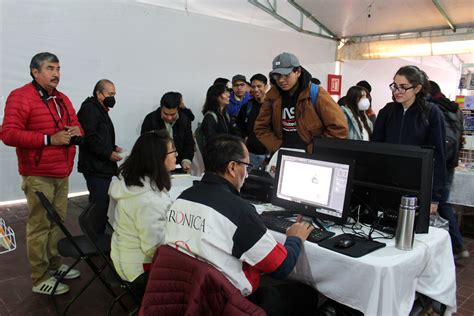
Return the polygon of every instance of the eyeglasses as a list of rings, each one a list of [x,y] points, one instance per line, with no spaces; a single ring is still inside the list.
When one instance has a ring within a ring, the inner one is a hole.
[[[167,151],[166,155],[175,153],[176,157],[178,154],[176,149],[173,150],[168,152]]]
[[[252,170],[254,165],[250,163],[248,163],[238,160],[232,160],[237,163],[246,165],[246,168],[247,172],[251,172],[249,171]]]
[[[393,83],[389,85],[389,87],[392,92],[396,92],[397,90],[401,93],[405,93],[408,90],[414,88],[414,86],[407,87],[403,86],[398,86],[394,83]]]

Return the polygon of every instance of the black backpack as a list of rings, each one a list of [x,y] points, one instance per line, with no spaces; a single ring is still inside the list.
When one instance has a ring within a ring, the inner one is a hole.
[[[458,166],[459,153],[461,146],[461,141],[463,130],[463,117],[462,113],[459,108],[456,112],[452,112],[448,110],[443,106],[439,106],[439,108],[442,112],[445,124],[446,132],[446,164],[447,168],[453,168]]]
[[[199,122],[194,134],[196,142],[201,153],[202,153],[206,142],[204,135],[202,131],[202,125],[201,127],[202,122]],[[217,114],[211,111],[209,111],[205,113],[203,119],[204,121],[204,117],[209,114],[210,115],[214,118],[215,122],[218,122],[218,119]]]

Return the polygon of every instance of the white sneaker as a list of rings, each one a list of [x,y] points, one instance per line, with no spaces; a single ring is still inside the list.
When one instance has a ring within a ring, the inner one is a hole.
[[[33,286],[32,291],[36,293],[50,295],[57,281],[58,280],[54,277],[50,277],[50,278],[42,282],[35,286]],[[58,295],[66,293],[70,290],[69,286],[65,284],[61,283],[59,283],[56,288],[54,295]]]
[[[56,270],[49,270],[49,274],[57,278],[60,278],[69,268],[69,266],[65,264],[61,264],[61,266]],[[79,271],[75,269],[72,269],[62,278],[67,279],[74,279],[80,276],[80,271]]]

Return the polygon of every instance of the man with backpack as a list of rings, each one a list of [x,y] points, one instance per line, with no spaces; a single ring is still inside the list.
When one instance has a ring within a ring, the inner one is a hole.
[[[250,162],[253,166],[254,169],[259,169],[263,164],[266,158],[266,154],[267,152],[265,147],[256,137],[254,130],[255,121],[260,111],[261,106],[265,99],[265,95],[267,90],[267,78],[262,74],[259,73],[252,76],[250,80],[251,86],[253,93],[253,98],[243,105],[240,110],[236,120],[236,124],[242,138],[244,139],[250,155]]]
[[[281,147],[303,149],[309,152],[313,151],[312,139],[317,136],[341,138],[347,138],[348,132],[347,122],[339,106],[322,87],[311,83],[311,74],[301,66],[297,56],[286,52],[275,57],[272,63],[273,71],[269,74],[276,83],[268,92],[255,123],[255,134],[271,154]]]
[[[447,203],[455,169],[458,165],[459,153],[462,146],[463,116],[458,104],[449,100],[441,92],[439,85],[435,81],[430,81],[430,96],[429,101],[437,105],[442,112],[445,124],[446,134],[446,164],[447,172],[445,189],[442,194],[438,207],[438,212],[440,216],[449,221],[449,231],[451,238],[453,249],[454,259],[459,259],[469,257],[469,253],[464,244],[460,230],[452,206]]]

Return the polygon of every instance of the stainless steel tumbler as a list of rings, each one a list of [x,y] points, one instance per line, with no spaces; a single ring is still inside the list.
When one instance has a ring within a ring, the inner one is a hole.
[[[395,247],[401,250],[412,250],[413,246],[414,238],[414,229],[415,217],[417,205],[417,198],[410,196],[402,196],[399,211],[398,218],[398,222],[396,231],[395,242]]]

